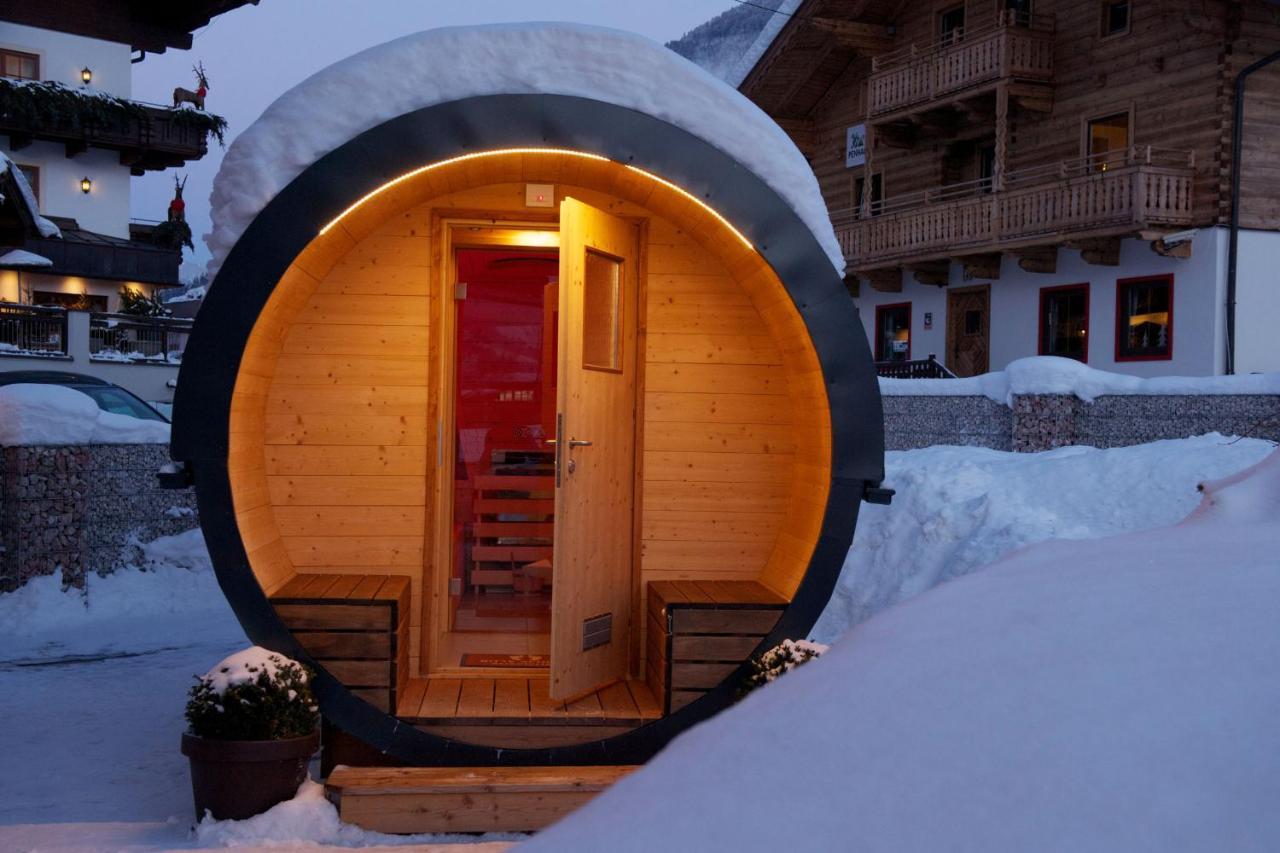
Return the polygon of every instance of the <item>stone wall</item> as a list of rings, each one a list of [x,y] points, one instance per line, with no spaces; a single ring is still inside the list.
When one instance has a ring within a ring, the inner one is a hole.
[[[1280,395],[1107,395],[1088,403],[1072,395],[1015,395],[1010,407],[981,396],[884,396],[886,447],[890,450],[905,450],[936,444],[981,446],[993,449],[1034,452],[1075,444],[1109,448],[1216,432],[1280,441]]]
[[[194,490],[160,490],[155,475],[160,466],[168,461],[168,445],[96,445],[84,446],[0,447],[0,592],[16,589],[35,577],[61,573],[64,586],[83,587],[87,572],[110,573],[135,557],[130,540],[145,541],[196,527]]]

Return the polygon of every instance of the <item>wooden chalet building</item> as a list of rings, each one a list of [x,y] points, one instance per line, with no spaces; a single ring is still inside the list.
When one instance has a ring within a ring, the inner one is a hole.
[[[1100,368],[1141,375],[1193,375],[1280,370],[1274,327],[1280,320],[1280,176],[1280,62],[1249,76],[1244,100],[1237,270],[1233,292],[1228,271],[1236,78],[1244,68],[1280,48],[1280,5],[1262,0],[923,0],[801,0],[780,29],[766,27],[740,89],[786,129],[809,159],[821,185],[847,261],[847,275],[878,362],[936,358],[961,376],[999,369],[1013,359],[1037,354],[1073,357]]]

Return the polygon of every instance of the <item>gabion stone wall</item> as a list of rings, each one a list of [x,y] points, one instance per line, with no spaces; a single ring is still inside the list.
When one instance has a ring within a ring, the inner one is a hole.
[[[168,459],[168,445],[94,445],[90,446],[0,447],[0,579],[0,592],[16,589],[35,577],[60,573],[64,587],[83,587],[88,573],[109,574],[134,558],[129,541],[145,541],[197,527],[193,490],[161,490],[156,482],[156,472]]]
[[[937,444],[976,446],[1021,452],[1035,452],[1076,444],[1105,448],[1134,445],[1164,439],[1182,438],[1214,432],[1280,441],[1280,395],[1127,395],[1105,396],[1088,403],[1072,395],[1015,395],[1010,407],[979,396],[884,396],[885,417],[886,450],[905,450]]]

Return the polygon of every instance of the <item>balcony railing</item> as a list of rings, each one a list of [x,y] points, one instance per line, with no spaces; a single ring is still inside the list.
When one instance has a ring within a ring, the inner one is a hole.
[[[0,355],[14,355],[32,357],[67,357],[67,312],[59,308],[49,308],[6,303],[0,305]]]
[[[89,351],[91,360],[136,363],[180,364],[192,326],[192,321],[185,319],[141,317],[130,315],[94,313],[90,315],[89,330]]]
[[[855,218],[855,210],[833,213],[842,250],[854,269],[868,269],[959,253],[998,249],[1007,244],[1029,245],[1069,238],[1072,234],[1118,233],[1150,226],[1180,226],[1192,222],[1193,154],[1145,147],[1037,167],[1008,174],[1001,190],[994,190],[990,180],[969,182],[891,198],[878,203],[871,218]]]
[[[956,375],[936,359],[935,355],[930,355],[927,359],[906,361],[880,361],[875,363],[878,376],[884,378],[909,379],[932,378],[956,378]]]
[[[981,84],[1006,79],[1049,81],[1053,75],[1053,18],[1045,15],[1020,15],[1011,11],[1004,14],[994,26],[974,31],[956,30],[934,43],[923,47],[914,45],[877,57],[868,84],[868,112],[872,118],[929,102]]]

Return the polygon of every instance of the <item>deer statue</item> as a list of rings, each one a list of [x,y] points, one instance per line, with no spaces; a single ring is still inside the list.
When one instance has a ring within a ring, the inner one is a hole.
[[[177,107],[182,103],[187,102],[193,104],[198,110],[203,110],[205,105],[205,96],[210,87],[202,62],[193,67],[197,77],[198,83],[197,89],[193,91],[180,87],[175,88],[173,92],[173,107]]]
[[[185,222],[185,203],[183,199],[183,191],[185,187],[186,179],[186,175],[179,181],[178,175],[174,175],[175,189],[175,196],[171,201],[168,208],[168,221],[173,222]]]

